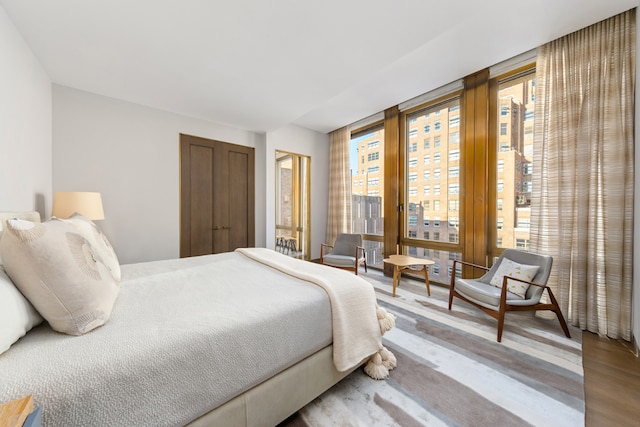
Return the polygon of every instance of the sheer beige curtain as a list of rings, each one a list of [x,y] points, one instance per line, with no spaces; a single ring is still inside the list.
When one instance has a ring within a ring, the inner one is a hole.
[[[629,11],[547,44],[538,49],[535,105],[536,113],[534,155],[534,191],[531,215],[531,247],[533,251],[548,253],[554,257],[554,267],[549,283],[558,297],[563,311],[574,326],[614,338],[630,339],[632,292],[634,141],[634,89],[636,37],[635,11]]]
[[[326,243],[333,244],[338,233],[347,233],[351,231],[351,187],[349,157],[350,135],[348,129],[345,127],[329,133],[330,152],[329,163],[329,179],[328,212],[326,239]]]

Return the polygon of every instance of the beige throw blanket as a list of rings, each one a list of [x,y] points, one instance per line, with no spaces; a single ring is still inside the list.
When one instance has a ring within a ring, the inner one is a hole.
[[[292,276],[315,284],[323,288],[329,297],[332,309],[333,343],[333,355],[335,367],[339,371],[346,371],[358,365],[369,357],[369,362],[364,371],[374,378],[381,379],[388,375],[388,370],[395,367],[395,357],[382,346],[382,334],[393,326],[394,317],[377,306],[375,292],[371,284],[350,272],[292,258],[266,248],[240,248],[235,250],[254,260]]]

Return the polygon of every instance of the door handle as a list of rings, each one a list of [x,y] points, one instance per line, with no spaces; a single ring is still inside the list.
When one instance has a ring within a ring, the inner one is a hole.
[[[229,226],[223,226],[222,229],[225,230],[229,230],[232,228]]]
[[[220,227],[219,226],[215,226],[211,229],[215,231],[216,231],[220,229]]]

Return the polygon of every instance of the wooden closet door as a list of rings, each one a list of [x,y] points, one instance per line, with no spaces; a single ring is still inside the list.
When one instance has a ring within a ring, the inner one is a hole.
[[[239,247],[251,247],[255,245],[255,161],[253,148],[181,134],[181,211],[180,256],[184,257],[231,251]]]

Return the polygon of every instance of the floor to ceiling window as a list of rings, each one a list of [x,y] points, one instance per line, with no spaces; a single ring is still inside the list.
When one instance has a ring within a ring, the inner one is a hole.
[[[400,116],[399,148],[397,152],[399,169],[398,192],[399,213],[396,227],[400,252],[410,255],[430,259],[435,262],[430,272],[430,280],[440,283],[449,283],[454,259],[464,259],[482,265],[488,265],[506,248],[529,249],[530,216],[532,187],[535,84],[535,66],[531,61],[529,66],[492,77],[487,69],[465,78],[462,89],[443,94],[431,101],[403,110]],[[393,233],[389,223],[386,232]]]
[[[432,259],[435,263],[430,270],[430,279],[437,282],[447,282],[454,259],[460,259],[460,176],[461,172],[460,153],[460,133],[461,123],[460,96],[455,96],[446,100],[408,111],[403,114],[404,142],[401,152],[401,174],[403,181],[400,192],[404,213],[400,226],[404,253],[415,257]]]
[[[535,84],[534,55],[528,54],[514,66],[503,67],[499,74],[494,68],[482,70],[427,94],[386,110],[383,120],[351,130],[350,156],[352,203],[352,231],[363,235],[369,265],[383,267],[385,257],[398,252],[435,261],[430,271],[430,280],[437,283],[449,284],[454,260],[464,259],[479,265],[488,265],[506,248],[529,249],[530,210],[532,187]]]
[[[380,123],[353,131],[351,135],[350,162],[351,167],[352,215],[352,232],[362,234],[368,265],[383,268],[384,249],[383,245],[384,227],[384,183],[385,179],[384,166],[384,125]]]
[[[492,141],[495,145],[490,156],[490,191],[489,230],[488,249],[489,255],[495,258],[506,248],[529,249],[530,234],[531,196],[534,189],[532,184],[534,137],[535,68],[529,68],[508,76],[496,78],[492,85],[495,89],[491,93],[493,107],[491,114]]]

